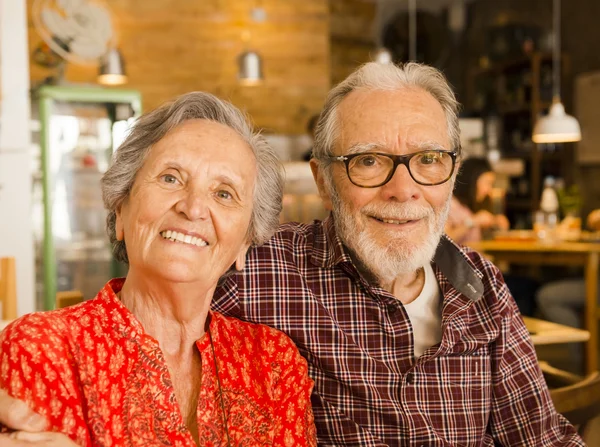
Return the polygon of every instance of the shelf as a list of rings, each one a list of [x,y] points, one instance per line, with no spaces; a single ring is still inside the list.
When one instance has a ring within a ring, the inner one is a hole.
[[[505,200],[505,207],[508,209],[523,210],[527,210],[531,209],[532,205],[532,200],[529,198],[515,198],[507,197]]]
[[[531,158],[531,152],[527,151],[502,151],[501,156],[504,159],[527,159],[527,160]]]
[[[541,195],[543,179],[547,174],[564,178],[566,184],[571,184],[573,180],[572,168],[574,161],[574,155],[571,149],[544,147],[533,143],[530,136],[538,117],[547,114],[552,104],[550,86],[547,79],[551,71],[552,53],[538,51],[528,55],[522,54],[510,59],[492,61],[484,68],[475,66],[470,70],[467,88],[466,103],[483,109],[482,117],[489,116],[493,110],[498,118],[497,137],[501,150],[503,159],[513,159],[522,163],[524,167],[522,176],[511,176],[515,178],[523,178],[529,185],[526,197],[506,197],[506,209],[515,215],[528,214],[534,210]],[[568,55],[563,53],[561,68],[568,75]],[[525,190],[515,189],[514,194]],[[571,79],[565,76],[565,82]]]
[[[499,106],[498,113],[502,115],[512,114],[525,113],[531,113],[531,105],[527,103],[521,104],[511,104]]]
[[[552,62],[552,53],[545,53],[535,52],[529,56],[525,55],[518,57],[509,59],[502,61],[490,61],[490,66],[485,68],[477,67],[473,70],[473,75],[478,76],[483,75],[500,74],[505,72],[529,67],[533,61],[537,58],[542,62]]]

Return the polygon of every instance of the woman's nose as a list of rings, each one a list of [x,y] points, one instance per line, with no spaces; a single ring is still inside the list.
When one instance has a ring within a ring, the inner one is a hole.
[[[194,191],[187,191],[185,195],[176,203],[175,208],[176,211],[185,215],[190,220],[196,220],[206,218],[209,213],[208,202],[209,198],[204,194]]]

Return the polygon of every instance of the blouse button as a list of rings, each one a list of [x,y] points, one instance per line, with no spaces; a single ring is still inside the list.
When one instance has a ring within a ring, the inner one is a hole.
[[[394,315],[397,311],[397,307],[395,305],[391,304],[387,306],[388,312],[390,315]]]
[[[414,382],[414,374],[412,372],[408,372],[406,376],[406,383],[410,385],[411,384]]]

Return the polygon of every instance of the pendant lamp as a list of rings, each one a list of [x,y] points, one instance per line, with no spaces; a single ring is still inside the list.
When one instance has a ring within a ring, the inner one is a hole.
[[[250,40],[250,31],[246,31],[242,33],[242,40],[247,48],[238,57],[237,61],[238,63],[238,82],[243,85],[248,86],[260,84],[263,80],[262,59],[259,53],[248,48],[248,43]],[[258,6],[251,9],[250,16],[252,21],[258,23],[264,22],[266,18],[266,12],[263,7]]]
[[[416,15],[417,11],[416,6],[416,0],[409,0],[409,53],[408,57],[409,61],[416,61],[416,30],[417,26]],[[393,63],[393,56],[389,49],[383,46],[380,41],[378,47],[372,59],[377,63],[388,64]],[[377,2],[378,27],[383,28],[382,8],[381,3],[383,2]],[[381,41],[380,32],[377,39]]]
[[[417,15],[416,0],[409,0],[409,61],[416,61],[417,57]]]
[[[121,52],[116,48],[112,48],[101,58],[97,80],[99,84],[110,86],[121,85],[127,83],[127,77],[125,71],[125,64]]]
[[[533,142],[538,143],[556,143],[575,142],[581,140],[581,131],[577,119],[570,115],[566,114],[565,109],[560,98],[560,48],[561,44],[560,35],[560,0],[554,0],[553,9],[553,24],[554,32],[552,65],[553,63],[553,100],[548,115],[538,119],[535,125],[532,137]]]
[[[383,47],[379,47],[375,53],[374,58],[373,56],[373,61],[382,64],[390,64],[393,62],[393,58],[391,53],[387,48]]]
[[[374,27],[376,31],[375,39],[377,46],[376,50],[372,57],[372,60],[380,64],[389,64],[393,63],[393,56],[390,50],[383,45],[382,38],[383,30],[384,26],[383,9],[382,1],[378,1],[376,5],[376,26]]]
[[[262,60],[260,56],[256,51],[248,50],[239,55],[238,60],[238,80],[240,84],[247,85],[257,85],[263,80],[262,67]]]

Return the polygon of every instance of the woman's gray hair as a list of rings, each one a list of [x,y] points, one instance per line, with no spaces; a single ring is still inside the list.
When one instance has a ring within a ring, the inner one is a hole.
[[[459,104],[451,87],[442,72],[430,66],[412,62],[401,65],[385,64],[370,62],[362,66],[331,90],[327,97],[318,123],[316,128],[313,152],[313,157],[328,166],[327,157],[333,155],[333,149],[338,133],[339,127],[337,111],[342,100],[352,92],[356,90],[396,90],[413,87],[421,88],[431,94],[440,104],[446,116],[450,140],[460,158],[460,135],[458,117]]]
[[[191,92],[181,96],[140,117],[131,130],[124,142],[113,155],[112,164],[103,176],[101,183],[104,204],[108,211],[107,222],[107,232],[113,247],[115,258],[120,261],[128,262],[126,247],[124,241],[118,241],[116,237],[116,213],[131,191],[136,177],[153,145],[157,143],[170,131],[185,121],[197,119],[204,119],[225,125],[240,135],[254,153],[257,164],[257,174],[254,191],[254,202],[248,234],[248,240],[254,245],[263,244],[272,236],[279,223],[279,215],[281,211],[284,182],[283,168],[274,151],[260,134],[254,131],[247,117],[233,105],[208,93],[200,92]]]

